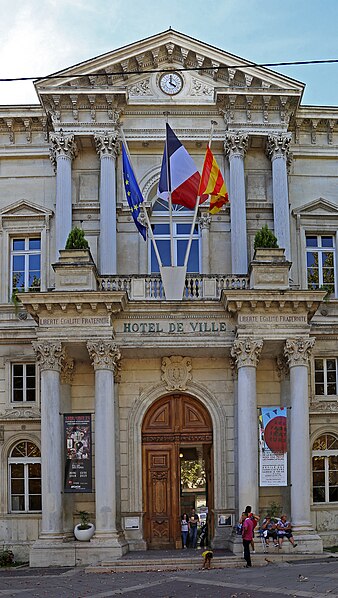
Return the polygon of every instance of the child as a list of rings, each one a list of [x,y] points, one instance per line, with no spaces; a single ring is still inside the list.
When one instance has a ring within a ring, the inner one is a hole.
[[[204,560],[203,565],[203,569],[210,569],[211,565],[211,560],[213,557],[213,553],[212,551],[208,549],[202,553],[202,556]]]

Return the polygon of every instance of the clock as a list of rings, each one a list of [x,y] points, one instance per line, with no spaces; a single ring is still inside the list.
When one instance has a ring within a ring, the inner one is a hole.
[[[159,81],[159,85],[161,90],[166,94],[170,95],[174,95],[178,93],[182,90],[183,86],[183,81],[182,76],[175,72],[167,72],[162,74]]]

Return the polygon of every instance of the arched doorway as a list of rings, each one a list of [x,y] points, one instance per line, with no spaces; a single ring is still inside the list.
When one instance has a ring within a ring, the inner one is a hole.
[[[208,516],[209,532],[213,529],[212,513],[213,505],[212,437],[212,425],[210,415],[201,402],[187,395],[178,395],[174,394],[157,400],[148,410],[145,415],[142,428],[143,488],[144,536],[149,549],[181,548],[180,515],[184,512],[189,513],[192,507]]]

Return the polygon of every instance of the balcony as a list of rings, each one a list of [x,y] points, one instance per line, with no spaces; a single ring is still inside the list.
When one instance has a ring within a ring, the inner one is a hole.
[[[217,275],[189,274],[186,278],[183,296],[183,300],[219,300],[222,290],[247,290],[249,287],[249,277],[245,275]],[[165,300],[165,294],[160,275],[138,275],[128,276],[109,275],[98,277],[99,291],[119,291],[126,292],[130,300]]]

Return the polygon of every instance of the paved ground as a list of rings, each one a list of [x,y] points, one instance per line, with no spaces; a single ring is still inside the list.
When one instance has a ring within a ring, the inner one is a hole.
[[[314,559],[293,563],[268,564],[262,567],[231,569],[184,571],[105,574],[87,574],[84,568],[34,569],[25,568],[6,570],[0,570],[0,597],[45,598],[101,598],[119,596],[134,598],[260,598],[275,598],[279,596],[288,596],[292,598],[338,598],[338,560],[333,558]]]

